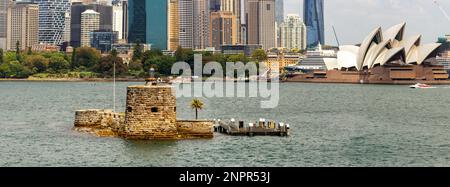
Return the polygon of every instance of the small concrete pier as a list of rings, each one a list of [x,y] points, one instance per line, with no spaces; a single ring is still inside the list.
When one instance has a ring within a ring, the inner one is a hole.
[[[255,123],[248,123],[247,125],[242,121],[236,121],[235,119],[231,119],[227,121],[222,121],[219,119],[215,120],[214,131],[215,132],[233,136],[281,136],[279,137],[289,136],[290,126],[291,125],[282,123],[282,122],[278,123],[271,121],[266,122],[266,119],[261,119]]]

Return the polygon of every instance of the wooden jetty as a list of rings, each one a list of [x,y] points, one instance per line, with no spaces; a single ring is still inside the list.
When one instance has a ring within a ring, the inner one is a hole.
[[[215,120],[216,122],[214,126],[214,132],[235,136],[289,136],[289,132],[290,128],[289,124],[280,123],[276,123],[271,121],[267,122],[264,118],[255,123],[250,123],[247,125],[245,125],[244,121],[239,121],[237,122],[233,119],[227,121]]]

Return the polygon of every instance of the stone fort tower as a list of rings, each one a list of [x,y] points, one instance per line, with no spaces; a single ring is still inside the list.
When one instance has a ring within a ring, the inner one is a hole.
[[[120,135],[130,139],[174,139],[178,138],[176,110],[176,98],[172,92],[172,85],[151,83],[146,85],[130,86],[127,88],[127,92],[125,120],[124,125],[120,133]]]

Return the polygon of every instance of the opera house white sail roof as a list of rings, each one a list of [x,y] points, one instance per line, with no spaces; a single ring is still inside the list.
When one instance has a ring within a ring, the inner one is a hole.
[[[352,45],[339,46],[340,51],[337,54],[337,58],[329,58],[324,60],[328,70],[347,68],[356,68],[357,70],[370,69],[378,65],[382,66],[389,63],[394,64],[416,64],[421,65],[434,54],[441,44],[436,43],[421,45],[421,35],[412,36],[404,39],[404,34],[406,23],[401,23],[390,28],[383,32],[380,26],[378,27],[371,32],[363,41],[360,46]]]

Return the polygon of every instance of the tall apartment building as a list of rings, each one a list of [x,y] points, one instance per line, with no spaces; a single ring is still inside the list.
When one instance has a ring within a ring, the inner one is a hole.
[[[19,49],[25,50],[27,48],[39,43],[39,5],[37,4],[25,2],[17,2],[8,7],[7,20],[7,44],[6,48],[9,50],[15,50],[17,42],[19,45]]]
[[[100,2],[73,2],[71,8],[71,47],[77,47],[81,46],[81,14],[86,10],[90,9],[96,12],[100,13],[100,30],[107,30],[112,31],[113,10],[112,6],[108,4]]]
[[[194,31],[193,27],[194,23],[193,8],[194,3],[193,0],[179,0],[179,5],[178,9],[179,15],[179,45],[183,48],[193,48],[194,44],[193,43],[193,31]]]
[[[209,47],[209,39],[210,33],[209,35],[210,19],[210,1],[208,0],[194,0],[193,9],[193,39],[194,49],[204,49],[208,47]]]
[[[175,51],[178,47],[180,45],[180,41],[179,37],[180,33],[179,20],[179,0],[169,0],[169,5],[168,12],[169,10],[168,25],[169,26],[168,33],[168,50],[173,51]]]
[[[6,45],[7,29],[7,16],[8,4],[8,0],[0,0],[0,48],[2,49],[6,49]]]
[[[100,28],[100,13],[97,12],[93,10],[90,9],[85,11],[81,14],[81,41],[80,45],[83,47],[85,46],[90,47],[91,36],[93,32],[99,30]]]
[[[234,34],[236,37],[236,42],[241,44],[243,43],[241,40],[241,11],[241,0],[221,0],[221,11],[229,11],[233,13],[235,17],[236,27],[236,33]]]
[[[39,42],[42,43],[57,45],[64,43],[64,32],[67,25],[65,16],[67,12],[70,12],[70,8],[71,4],[70,0],[57,0],[59,1],[51,0],[34,0],[34,2],[39,4]]]
[[[118,32],[118,39],[121,40],[123,39],[123,32],[124,20],[124,16],[123,5],[121,1],[115,1],[115,3],[113,3],[113,21],[112,25],[113,29],[111,30]]]
[[[210,30],[210,46],[215,48],[216,49],[221,49],[222,44],[223,45],[233,45],[237,44],[237,31],[236,33],[237,27],[236,16],[231,12],[226,12],[221,11],[217,12],[213,12],[212,11],[210,21],[211,19]]]
[[[302,50],[306,49],[307,46],[306,27],[302,20],[300,19],[299,15],[291,14],[289,15],[288,15],[284,22],[281,23],[280,28],[280,36],[281,47],[289,49],[298,49]]]
[[[275,15],[275,0],[245,0],[246,4],[245,8],[245,12],[247,31],[247,43],[252,45],[258,44],[262,45],[262,49],[268,49],[276,47],[276,38]]]

